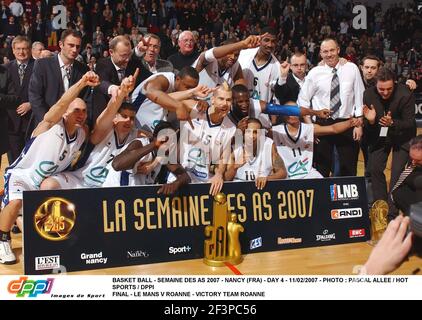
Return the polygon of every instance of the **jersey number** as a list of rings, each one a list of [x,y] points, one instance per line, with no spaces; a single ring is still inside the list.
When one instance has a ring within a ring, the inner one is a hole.
[[[292,148],[292,151],[295,158],[297,156],[296,153],[296,149],[298,153],[298,156],[302,156],[300,155],[302,155],[301,150],[300,148]]]

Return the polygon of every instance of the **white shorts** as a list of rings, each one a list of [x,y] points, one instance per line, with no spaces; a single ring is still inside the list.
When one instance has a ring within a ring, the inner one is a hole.
[[[23,200],[23,191],[29,191],[38,190],[40,189],[34,186],[31,178],[24,173],[21,172],[17,173],[10,171],[5,173],[4,179],[5,183],[4,188],[4,194],[1,207],[4,208],[10,201],[17,200]]]
[[[316,179],[325,178],[314,168],[312,168],[312,169],[307,175],[302,178],[303,179]]]

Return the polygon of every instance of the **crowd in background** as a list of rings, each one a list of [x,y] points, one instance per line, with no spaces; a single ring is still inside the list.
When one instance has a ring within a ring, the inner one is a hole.
[[[356,29],[352,26],[354,17],[353,7],[360,2],[354,1],[310,0],[277,1],[269,0],[256,1],[236,0],[222,1],[218,0],[202,1],[163,0],[157,1],[143,0],[59,1],[55,0],[45,1],[8,1],[2,0],[0,9],[1,25],[0,61],[6,62],[14,58],[11,49],[11,42],[16,35],[26,35],[32,42],[41,41],[51,52],[58,51],[58,41],[63,30],[55,29],[52,20],[55,16],[52,12],[53,5],[63,4],[67,8],[66,17],[66,26],[82,33],[82,47],[79,59],[93,68],[98,60],[109,55],[108,48],[109,40],[117,35],[128,34],[134,47],[147,32],[156,33],[161,39],[160,58],[165,59],[177,51],[177,38],[183,30],[194,30],[196,45],[199,52],[218,46],[224,41],[230,38],[244,39],[251,34],[260,34],[261,28],[268,25],[278,30],[278,40],[275,54],[281,62],[298,50],[307,54],[310,66],[316,65],[319,60],[319,45],[323,39],[329,36],[337,39],[341,48],[341,55],[350,61],[358,63],[362,57],[372,54],[380,58],[397,73],[399,79],[414,79],[418,84],[418,92],[422,87],[422,20],[416,4],[406,4],[396,3],[383,12],[381,2],[373,6],[367,5],[367,29]]]

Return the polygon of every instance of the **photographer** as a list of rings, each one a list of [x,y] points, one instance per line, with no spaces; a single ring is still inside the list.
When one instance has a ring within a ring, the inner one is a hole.
[[[410,164],[401,174],[398,181],[392,190],[391,197],[397,208],[402,211],[405,215],[409,215],[410,206],[415,203],[422,201],[422,135],[419,135],[410,141],[409,155],[410,159]]]

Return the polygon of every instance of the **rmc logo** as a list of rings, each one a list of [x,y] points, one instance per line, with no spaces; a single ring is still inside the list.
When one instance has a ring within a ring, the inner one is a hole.
[[[13,280],[9,283],[8,288],[8,292],[12,294],[16,294],[16,297],[25,297],[26,294],[29,298],[35,297],[39,294],[50,294],[53,284],[55,278],[48,278],[45,280],[28,280],[28,277],[20,277],[19,280]]]

